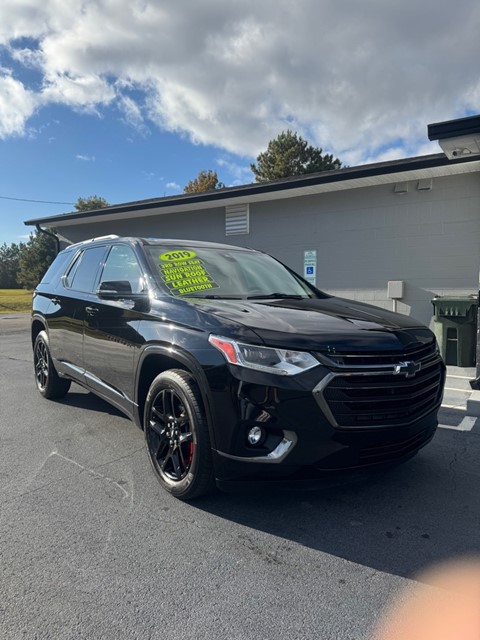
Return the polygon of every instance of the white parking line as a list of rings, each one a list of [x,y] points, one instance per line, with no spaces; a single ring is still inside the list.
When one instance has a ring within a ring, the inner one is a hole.
[[[439,428],[448,429],[459,431],[471,431],[476,424],[477,418],[473,416],[465,416],[459,424],[455,426],[451,425],[439,424]]]
[[[447,377],[450,378],[460,379],[465,380],[469,380],[473,378],[470,376],[464,376],[454,375],[448,374]]]

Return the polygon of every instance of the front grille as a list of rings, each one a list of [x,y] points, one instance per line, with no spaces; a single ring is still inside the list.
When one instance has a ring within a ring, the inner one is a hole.
[[[362,464],[374,464],[384,462],[390,462],[396,459],[400,459],[406,456],[410,453],[414,453],[427,442],[433,436],[433,431],[426,429],[404,440],[390,444],[359,449],[359,459]]]
[[[437,407],[441,401],[444,379],[444,365],[436,353],[434,344],[414,351],[398,354],[342,355],[343,363],[337,362],[333,372],[326,377],[314,392],[316,399],[333,426],[365,428],[379,426],[399,426],[411,424]],[[412,361],[421,368],[413,375],[395,374],[396,367],[406,361]],[[368,358],[370,364],[364,364]]]
[[[397,353],[391,352],[374,351],[365,353],[344,353],[340,352],[330,353],[318,353],[321,360],[325,361],[333,366],[354,368],[359,367],[373,367],[398,364],[402,360],[424,361],[435,356],[436,352],[436,345],[433,340],[428,344],[422,344],[410,350]]]

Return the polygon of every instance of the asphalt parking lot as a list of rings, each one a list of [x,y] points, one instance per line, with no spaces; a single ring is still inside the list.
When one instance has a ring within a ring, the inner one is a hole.
[[[387,602],[422,569],[442,560],[480,552],[480,422],[472,420],[465,431],[462,412],[441,411],[442,425],[431,444],[406,465],[353,482],[339,482],[313,491],[218,494],[187,505],[169,497],[161,488],[150,469],[140,430],[114,409],[75,385],[62,401],[43,400],[34,387],[27,319],[0,317],[0,378],[2,391],[0,413],[0,635],[4,640],[33,639],[225,639],[367,639]]]

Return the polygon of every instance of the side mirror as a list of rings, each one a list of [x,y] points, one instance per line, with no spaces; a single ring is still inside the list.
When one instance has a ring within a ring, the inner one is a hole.
[[[149,295],[148,291],[137,293],[132,293],[131,286],[129,281],[103,281],[100,285],[95,294],[101,299],[108,300],[126,300],[134,302],[134,309],[142,310],[146,308],[149,301]]]
[[[116,281],[105,281],[101,282],[99,288],[96,293],[100,298],[105,299],[117,299],[122,296],[125,297],[132,295],[132,291],[131,286],[129,281],[120,280]]]

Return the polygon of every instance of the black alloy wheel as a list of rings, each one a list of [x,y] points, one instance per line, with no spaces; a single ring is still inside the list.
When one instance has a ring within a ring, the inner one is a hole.
[[[145,435],[148,454],[158,479],[164,488],[173,495],[181,499],[188,500],[208,493],[213,486],[213,475],[209,433],[198,388],[192,376],[183,370],[169,370],[158,375],[152,383],[147,397],[144,418]]]
[[[43,397],[50,399],[63,397],[68,391],[71,384],[70,380],[59,378],[52,361],[48,345],[48,338],[45,331],[41,331],[37,336],[34,345],[34,354],[33,352],[35,380],[38,390]]]

